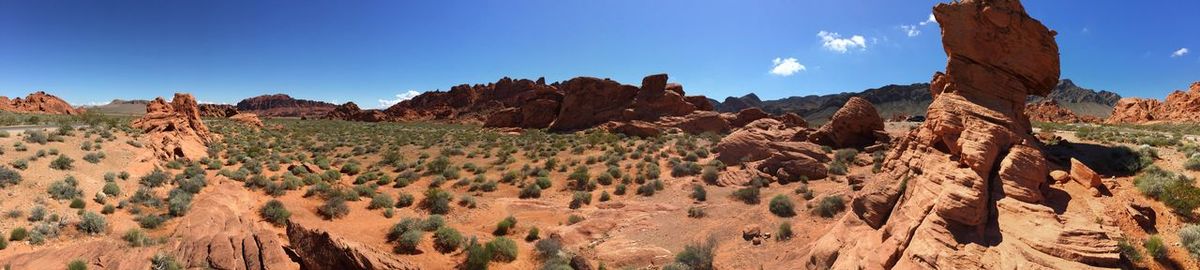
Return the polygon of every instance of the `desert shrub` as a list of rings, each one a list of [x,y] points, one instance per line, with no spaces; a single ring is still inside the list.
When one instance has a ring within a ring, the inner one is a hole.
[[[445,226],[446,222],[444,217],[442,215],[438,215],[434,214],[436,215],[431,215],[424,220],[424,221],[419,224],[420,229],[427,231],[435,231],[440,228]]]
[[[84,212],[81,217],[81,222],[77,225],[80,231],[90,234],[97,234],[102,233],[106,230],[107,226],[107,221],[102,215],[91,212]]]
[[[259,211],[260,216],[273,224],[283,226],[281,225],[286,225],[291,214],[280,201],[273,199],[265,204]]]
[[[784,241],[788,240],[792,238],[794,234],[792,230],[792,226],[790,222],[785,221],[780,224],[776,233],[775,237],[777,241]]]
[[[590,177],[587,166],[579,165],[568,177],[568,179],[571,180],[571,188],[577,191],[581,191],[588,190],[587,184],[591,177]]]
[[[48,188],[47,191],[52,198],[58,200],[72,199],[81,195],[82,191],[77,188],[78,182],[73,176],[69,176],[62,180],[53,182]]]
[[[156,270],[181,270],[185,268],[171,256],[161,252],[154,255],[151,259],[151,269]]]
[[[27,218],[28,221],[40,221],[44,219],[46,212],[45,208],[43,206],[39,205],[35,206],[31,209],[30,214]]]
[[[649,184],[643,184],[636,189],[636,193],[640,195],[648,197],[653,196],[656,192],[657,190],[653,185]]]
[[[692,161],[686,161],[688,162],[678,163],[672,166],[671,175],[675,177],[689,176],[693,175],[700,174],[703,169],[703,167],[696,163]]]
[[[144,186],[151,187],[158,187],[164,184],[167,180],[171,178],[169,174],[161,170],[156,168],[155,170],[139,179],[139,183]]]
[[[676,254],[675,258],[675,262],[682,265],[687,266],[687,269],[700,270],[710,270],[714,269],[713,264],[713,259],[715,255],[716,242],[715,238],[710,237],[706,242],[688,244],[684,248],[684,250]]]
[[[497,223],[496,228],[493,232],[493,235],[501,236],[506,235],[516,226],[517,220],[512,216],[508,216]]]
[[[606,172],[604,172],[599,174],[596,178],[596,180],[599,184],[604,185],[611,185],[613,180],[614,179],[612,175]]]
[[[374,195],[368,206],[368,209],[391,208],[395,203],[393,198],[386,194],[380,193]]]
[[[117,210],[116,209],[113,205],[109,204],[107,204],[102,208],[101,213],[102,214],[108,215],[113,213]]]
[[[122,238],[133,247],[149,246],[154,243],[153,239],[151,238],[145,233],[141,229],[135,228],[131,228],[125,232]]]
[[[409,230],[402,234],[396,241],[396,245],[394,250],[398,253],[412,253],[416,251],[419,244],[423,237],[423,232],[419,230]]]
[[[76,259],[68,263],[67,269],[70,270],[88,270],[87,263],[82,260],[78,259]]]
[[[693,186],[693,190],[690,196],[692,198],[696,200],[697,201],[706,201],[707,194],[706,196],[706,190],[703,185],[697,184]]]
[[[466,270],[484,270],[488,268],[488,263],[492,260],[493,256],[489,252],[490,250],[479,244],[476,238],[473,237],[465,248],[466,257],[465,260],[462,264],[462,268]]]
[[[82,199],[78,198],[73,198],[69,204],[69,207],[73,209],[83,209],[86,205],[86,204]]]
[[[164,221],[165,223],[165,218],[161,216],[157,215],[149,214],[151,215],[146,215],[136,218],[141,228],[150,229],[154,229],[159,227]]]
[[[31,143],[35,143],[44,145],[49,141],[48,137],[46,133],[40,130],[30,130],[25,132],[26,136],[24,139],[25,142]]]
[[[760,191],[758,186],[752,186],[739,189],[735,191],[731,194],[734,198],[748,204],[758,204],[760,200]]]
[[[1177,213],[1186,216],[1190,216],[1193,210],[1200,206],[1200,188],[1194,187],[1194,180],[1185,176],[1163,170],[1156,166],[1150,166],[1141,174],[1134,178],[1134,184],[1140,192],[1147,196],[1161,201]]]
[[[329,220],[343,217],[347,215],[350,210],[344,201],[346,200],[339,196],[337,197],[332,197],[326,200],[326,202],[319,207],[317,211],[319,215]]]
[[[8,239],[12,241],[21,241],[27,238],[28,234],[29,234],[26,228],[22,227],[18,227],[11,230]]]
[[[180,189],[174,189],[169,194],[167,200],[169,214],[176,217],[180,217],[186,214],[190,207],[193,196],[192,194]]]
[[[688,208],[688,217],[693,218],[702,218],[707,215],[706,214],[705,210],[702,208],[694,206]]]
[[[401,221],[393,225],[389,230],[387,237],[388,241],[395,241],[399,239],[405,232],[412,230],[420,230],[421,222],[423,222],[419,219],[411,217],[402,218]]]
[[[770,212],[778,216],[783,217],[790,217],[795,215],[794,205],[790,198],[785,195],[780,194],[772,198],[769,203],[769,208]]]
[[[577,209],[581,207],[585,204],[591,204],[591,193],[584,191],[577,191],[572,194],[572,199],[569,204],[569,209]]]
[[[462,235],[454,228],[443,226],[436,231],[433,236],[435,249],[443,253],[449,253],[458,249],[462,243],[463,239]]]
[[[542,189],[539,185],[535,184],[528,184],[522,188],[519,194],[519,198],[523,199],[532,198],[540,198]]]
[[[74,160],[64,155],[60,155],[50,163],[49,167],[53,169],[60,170],[70,170],[74,168],[73,165]]]
[[[92,152],[94,153],[89,153],[84,155],[83,159],[88,162],[94,164],[98,163],[102,160],[101,159],[105,158],[105,154],[101,152]]]
[[[351,176],[359,174],[362,170],[361,165],[356,162],[349,162],[341,167],[340,172]]]
[[[845,162],[836,158],[835,160],[831,161],[828,167],[828,173],[836,175],[846,175],[848,172],[848,168]]]
[[[0,250],[6,249],[8,245],[8,240],[4,238],[0,238]]]
[[[568,216],[567,223],[568,225],[572,225],[583,221],[585,219],[584,217],[577,215],[573,214]]]
[[[701,179],[706,183],[713,184],[717,183],[718,177],[718,173],[716,167],[705,167],[702,171],[701,175]]]
[[[421,207],[428,210],[432,214],[447,214],[450,210],[450,203],[452,199],[452,195],[450,193],[439,188],[430,188],[425,191],[425,196],[421,202]]]
[[[833,196],[827,196],[821,199],[818,205],[814,208],[814,212],[820,216],[828,218],[833,216],[845,210],[845,203],[843,198],[838,195]]]
[[[109,196],[116,196],[120,195],[121,191],[119,186],[116,183],[112,182],[107,182],[102,189],[103,193]]]
[[[408,193],[404,193],[402,192],[398,194],[397,199],[395,206],[399,208],[402,208],[410,206],[414,203],[415,199],[413,195]]]
[[[524,241],[531,242],[540,239],[539,233],[540,233],[539,229],[537,227],[533,227],[528,230],[527,234],[524,239],[526,240]]]
[[[17,171],[4,167],[0,167],[0,188],[2,188],[18,184],[22,181],[22,176]]]
[[[510,262],[516,259],[518,251],[516,242],[506,237],[500,236],[488,242],[485,247],[488,251],[487,253],[492,254],[491,261]]]
[[[602,191],[598,199],[601,202],[605,202],[610,200],[610,196],[608,192],[606,191]]]
[[[1144,247],[1150,257],[1157,259],[1165,258],[1167,254],[1167,247],[1164,243],[1160,236],[1156,235],[1151,235],[1144,243]]]
[[[1200,155],[1196,155],[1194,154],[1185,161],[1184,166],[1185,169],[1193,171],[1200,171]]]
[[[1182,245],[1193,257],[1200,257],[1200,225],[1194,224],[1188,224],[1179,230],[1178,235]]]
[[[24,170],[28,168],[28,160],[24,159],[18,159],[9,163],[12,167],[18,170]]]
[[[554,238],[546,238],[537,241],[534,245],[534,249],[535,255],[539,258],[545,259],[557,256],[562,248],[562,243],[558,239]]]

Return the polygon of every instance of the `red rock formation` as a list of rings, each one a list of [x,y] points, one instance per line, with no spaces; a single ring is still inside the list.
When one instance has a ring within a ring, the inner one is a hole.
[[[207,156],[207,144],[219,140],[219,135],[210,133],[208,129],[201,120],[196,101],[190,94],[176,93],[172,101],[168,103],[161,98],[157,98],[147,105],[146,113],[143,117],[133,121],[132,127],[141,129],[144,134],[143,139],[146,146],[153,151],[155,157],[164,160],[185,159],[195,161]]]
[[[199,104],[199,112],[201,117],[206,117],[227,118],[239,114],[239,112],[235,106],[227,104]]]
[[[397,256],[388,251],[377,250],[361,243],[351,241],[317,228],[310,228],[296,222],[288,222],[287,233],[290,243],[289,250],[295,253],[304,269],[343,269],[350,270],[393,269],[398,270],[407,269],[422,269],[409,262],[396,260]]]
[[[380,110],[361,110],[354,102],[347,102],[347,103],[340,105],[323,117],[329,119],[335,119],[349,121],[372,122],[380,122],[387,121],[391,118]]]
[[[1063,123],[1074,123],[1085,122],[1084,118],[1081,118],[1071,111],[1061,107],[1059,105],[1054,99],[1048,99],[1041,102],[1026,105],[1025,113],[1031,118],[1029,119],[1033,121]]]
[[[858,97],[851,97],[842,108],[837,111],[828,122],[811,135],[809,139],[816,143],[837,148],[845,148],[849,147],[860,148],[872,145],[877,141],[887,140],[878,136],[885,136],[883,120],[870,102]]]
[[[726,164],[746,164],[747,170],[731,169],[718,176],[718,185],[745,185],[755,176],[770,180],[786,182],[799,181],[801,177],[813,180],[827,177],[827,168],[823,163],[830,161],[820,146],[809,142],[789,141],[799,133],[809,132],[802,127],[790,126],[772,118],[763,118],[755,121],[721,139],[714,149],[718,154],[717,159]]]
[[[1168,95],[1165,102],[1153,99],[1127,98],[1120,99],[1115,106],[1112,114],[1104,121],[1111,124],[1128,123],[1144,123],[1158,121],[1173,121],[1200,122],[1200,82],[1195,82],[1190,86],[1188,91],[1175,91]]]
[[[1090,196],[1060,196],[1047,192],[1048,164],[1023,112],[1027,95],[1045,96],[1057,83],[1059,72],[1058,52],[1053,32],[1026,14],[1023,7],[1017,0],[967,0],[935,6],[933,13],[942,29],[944,47],[949,59],[945,74],[936,73],[930,90],[935,99],[929,107],[928,121],[898,141],[886,155],[882,171],[869,180],[852,199],[852,210],[830,227],[829,232],[814,243],[801,260],[807,269],[1076,269],[1117,266],[1120,262],[1113,224],[1096,224],[1105,216],[1102,210],[1052,208],[1069,200],[1088,200]],[[1063,192],[1083,192],[1084,188],[1068,183]]]
[[[284,94],[275,94],[271,95],[265,95],[244,99],[236,104],[236,108],[241,112],[249,112],[254,113],[260,116],[271,117],[318,117],[326,115],[336,107],[337,105],[325,102],[300,99],[296,99]]]
[[[82,109],[77,109],[58,97],[48,94],[42,91],[29,94],[25,99],[20,98],[10,99],[7,97],[0,96],[0,111],[7,111],[25,113],[59,114],[74,115],[82,113]]]
[[[254,127],[260,128],[264,127],[263,122],[259,119],[257,115],[252,113],[239,113],[229,117],[229,119],[239,123],[245,124]]]

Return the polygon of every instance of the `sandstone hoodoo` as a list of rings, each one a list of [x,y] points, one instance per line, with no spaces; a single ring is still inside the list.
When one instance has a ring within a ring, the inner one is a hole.
[[[1118,101],[1111,116],[1104,121],[1109,124],[1132,123],[1145,123],[1159,121],[1169,121],[1200,122],[1200,82],[1195,82],[1190,86],[1188,91],[1175,91],[1168,95],[1165,101],[1160,101],[1155,99],[1123,98]]]
[[[24,113],[63,114],[68,115],[75,115],[81,113],[81,110],[75,108],[60,98],[41,91],[29,94],[24,98],[9,99],[8,97],[0,96],[0,111],[6,111]]]
[[[132,127],[142,130],[147,148],[151,149],[156,157],[162,160],[168,160],[183,159],[195,161],[207,156],[207,144],[220,139],[218,135],[210,133],[201,119],[196,101],[190,94],[177,93],[169,104],[160,97],[152,101],[147,105],[146,114],[142,117],[133,121]]]
[[[815,242],[803,260],[808,269],[910,269],[919,268],[962,269],[1031,268],[1076,269],[1117,266],[1119,262],[1115,226],[1098,224],[1104,214],[1088,209],[1052,209],[1063,200],[1091,200],[1080,193],[1065,199],[1060,193],[1083,190],[1076,182],[1049,188],[1049,165],[1037,140],[1030,135],[1031,126],[1024,110],[1027,95],[1046,96],[1058,81],[1059,61],[1055,33],[1027,14],[1018,0],[992,1],[968,0],[935,6],[933,13],[942,29],[943,44],[949,59],[945,73],[935,74],[930,90],[934,99],[929,108],[928,121],[898,141],[886,155],[882,171],[867,182],[851,201],[853,211],[843,216],[825,235]]]
[[[887,136],[884,130],[883,120],[870,102],[858,97],[851,97],[833,116],[829,121],[810,136],[811,140],[817,143],[838,148],[844,148],[848,147],[861,148],[885,141]]]

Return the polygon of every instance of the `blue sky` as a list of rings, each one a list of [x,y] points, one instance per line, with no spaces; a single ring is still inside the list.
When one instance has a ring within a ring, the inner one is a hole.
[[[941,1],[905,0],[634,1],[630,0],[588,1],[536,0],[522,1],[124,1],[0,0],[0,95],[17,96],[43,89],[76,104],[103,103],[115,98],[149,98],[181,91],[194,93],[201,101],[233,103],[243,98],[266,93],[287,93],[296,97],[338,102],[353,101],[365,107],[382,107],[381,101],[409,91],[445,90],[456,84],[493,82],[503,76],[561,81],[577,76],[607,77],[636,86],[644,75],[666,72],[691,94],[702,94],[719,99],[753,92],[764,98],[856,91],[885,85],[925,82],[946,63],[936,23],[926,23],[932,6]],[[1064,76],[1087,88],[1114,90],[1125,96],[1161,97],[1200,78],[1200,31],[1192,21],[1200,2],[1191,0],[1132,2],[1112,0],[1025,0],[1028,12],[1058,32]]]

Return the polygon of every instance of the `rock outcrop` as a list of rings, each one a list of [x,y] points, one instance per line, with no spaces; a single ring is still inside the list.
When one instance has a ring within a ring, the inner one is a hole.
[[[366,245],[348,240],[317,228],[308,228],[301,224],[293,222],[287,226],[287,233],[290,244],[289,248],[299,259],[303,269],[335,269],[358,270],[385,269],[422,269],[410,263],[397,260],[391,252],[376,250]]]
[[[59,114],[74,115],[82,113],[82,110],[75,108],[60,98],[41,91],[29,94],[24,98],[9,99],[8,97],[0,96],[0,111],[6,111],[24,113]]]
[[[1200,122],[1200,82],[1191,83],[1188,91],[1177,90],[1168,95],[1165,101],[1161,101],[1153,99],[1123,98],[1118,101],[1111,116],[1104,121],[1109,124],[1130,123],[1146,123],[1158,121]]]
[[[1089,196],[1055,196],[1048,191],[1049,165],[1023,112],[1028,95],[1046,96],[1059,80],[1059,56],[1053,32],[1028,15],[1018,0],[965,0],[935,6],[933,13],[942,30],[944,47],[949,59],[945,73],[936,73],[929,89],[933,98],[926,123],[894,142],[894,146],[885,156],[883,168],[851,199],[852,211],[841,217],[801,260],[807,269],[1077,269],[1116,267],[1119,262],[1114,226],[1099,225],[1104,210],[1080,209],[1055,209],[1052,205],[1066,204],[1061,200],[1087,200]],[[1084,189],[1070,183],[1063,188],[1080,192]]]
[[[792,139],[809,131],[801,127],[789,126],[775,119],[766,118],[757,120],[723,138],[713,149],[718,153],[717,159],[726,164],[745,164],[744,169],[731,168],[719,175],[717,185],[727,186],[732,185],[746,185],[754,177],[783,182],[790,182],[806,179],[812,180],[826,178],[828,171],[824,163],[830,160],[819,145],[804,141],[792,141]]]
[[[239,113],[228,117],[229,119],[234,121],[240,123],[254,127],[260,128],[264,127],[263,122],[259,119],[257,115],[252,113]]]
[[[1057,101],[1052,99],[1048,99],[1037,103],[1028,104],[1025,110],[1026,115],[1028,115],[1031,121],[1062,123],[1075,123],[1095,121],[1095,118],[1082,118],[1071,111],[1060,107]]]
[[[207,144],[219,140],[219,135],[211,133],[201,120],[197,104],[194,98],[190,94],[176,93],[170,104],[159,97],[146,106],[146,115],[132,122],[132,127],[142,130],[145,146],[153,151],[154,157],[163,160],[185,159],[195,161],[207,156]]]
[[[269,117],[306,117],[311,118],[324,116],[334,109],[337,105],[331,103],[293,98],[285,94],[274,94],[253,97],[241,100],[236,105],[236,109],[240,112],[247,112],[254,113],[260,116]]]
[[[327,119],[335,119],[349,121],[372,122],[379,122],[388,121],[390,117],[380,110],[361,110],[358,105],[353,102],[347,102],[347,103],[340,105],[323,117]]]
[[[235,106],[227,104],[199,104],[199,112],[201,117],[227,118],[231,117],[240,113]]]
[[[832,118],[809,137],[814,142],[836,148],[861,148],[872,145],[879,141],[885,141],[884,125],[883,120],[873,106],[867,100],[857,97],[852,97],[834,114]]]

